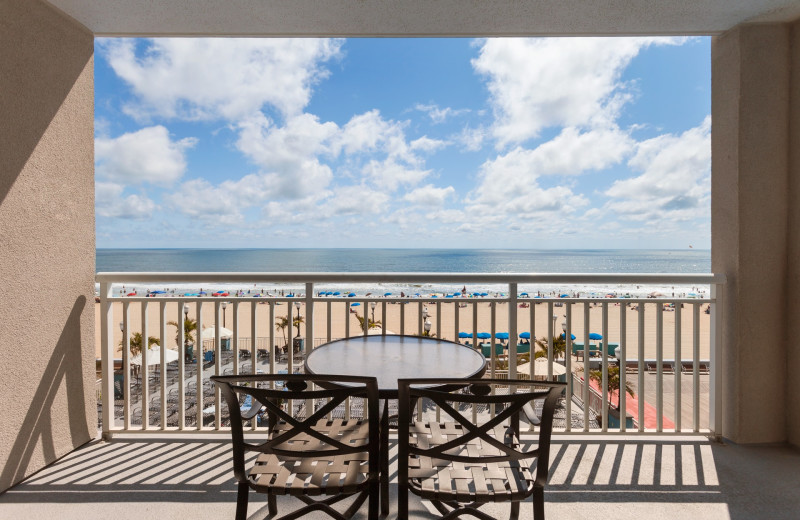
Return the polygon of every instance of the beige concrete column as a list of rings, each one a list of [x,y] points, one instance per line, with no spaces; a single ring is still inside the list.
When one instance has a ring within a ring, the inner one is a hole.
[[[729,283],[725,297],[722,363],[719,368],[723,379],[723,436],[738,443],[770,443],[786,441],[787,380],[786,363],[787,240],[788,170],[789,144],[790,26],[782,24],[738,26],[712,41],[712,271],[726,273]]]
[[[800,447],[800,22],[795,22],[791,28],[791,61],[792,65],[790,84],[789,134],[788,217],[788,247],[787,305],[786,309],[787,335],[787,435],[789,443]]]
[[[94,257],[93,106],[93,35],[39,0],[0,0],[0,225],[0,435],[0,492],[97,435],[96,421],[94,357]]]

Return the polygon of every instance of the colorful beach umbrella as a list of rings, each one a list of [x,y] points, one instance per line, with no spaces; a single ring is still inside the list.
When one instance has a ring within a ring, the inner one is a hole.
[[[351,307],[359,306],[362,305],[358,302],[353,302],[355,303],[351,303]]]
[[[463,332],[459,332],[458,337],[463,339],[464,338],[472,338],[472,334],[471,333]]]
[[[479,294],[481,295],[480,296],[484,297],[489,295],[487,294],[489,293],[483,292]]]
[[[531,333],[529,332],[524,332],[520,333],[519,337],[523,339],[530,339],[531,337]]]
[[[340,296],[341,294],[341,292],[337,291],[335,292],[333,292],[332,295],[336,296]]]
[[[393,294],[390,292],[386,292],[385,294],[384,292],[384,297],[390,296]]]
[[[574,340],[578,338],[573,334],[570,335],[572,340]],[[559,336],[562,338],[566,337],[565,336],[565,334],[563,333]]]
[[[491,337],[491,333],[481,332],[477,334],[477,338],[480,339],[490,339]]]
[[[355,297],[356,295],[355,293],[351,292],[349,293],[348,293],[347,297]]]
[[[496,339],[507,340],[509,339],[509,333],[507,332],[499,332],[495,334]]]
[[[473,295],[471,296],[481,296],[481,293],[477,292],[475,292],[471,294]]]
[[[594,340],[598,340],[603,339],[603,336],[600,334],[593,332],[589,334],[589,339]]]
[[[526,296],[526,298],[529,294],[527,292],[523,292],[519,294],[521,295],[519,296]]]

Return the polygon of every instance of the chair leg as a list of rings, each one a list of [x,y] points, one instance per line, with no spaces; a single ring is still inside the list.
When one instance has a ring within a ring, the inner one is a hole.
[[[520,503],[521,502],[515,501],[511,503],[510,518],[510,520],[518,520],[519,516],[520,507]]]
[[[534,487],[533,494],[533,508],[534,520],[545,520],[544,503],[544,492],[543,487]]]
[[[277,514],[277,501],[275,495],[270,494],[269,496],[268,494],[268,507],[269,513],[272,517],[273,516]]]
[[[240,482],[238,485],[237,503],[236,516],[236,520],[247,520],[247,515],[248,501],[249,487],[247,483]]]

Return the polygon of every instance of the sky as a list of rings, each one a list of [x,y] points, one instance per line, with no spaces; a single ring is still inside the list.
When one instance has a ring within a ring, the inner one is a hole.
[[[293,39],[112,39],[95,39],[95,154],[97,247],[102,248],[321,248],[338,247],[574,249],[710,249],[710,38]]]

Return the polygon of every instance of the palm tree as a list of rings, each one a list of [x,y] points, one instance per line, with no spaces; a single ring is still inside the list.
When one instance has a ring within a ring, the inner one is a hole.
[[[368,328],[376,328],[382,326],[382,322],[379,320],[376,321],[372,319],[368,319]],[[364,330],[364,320],[365,318],[361,316],[357,313],[354,314],[359,323],[360,330]]]
[[[566,338],[562,335],[553,338],[553,354],[554,358],[560,358],[566,355]],[[547,357],[548,347],[548,343],[547,338],[543,337],[535,339],[535,342],[539,350],[535,352],[535,358]]]
[[[293,317],[293,326],[295,326],[297,330],[296,338],[299,338],[301,334],[300,329],[300,325],[304,323],[304,319],[302,315],[298,315]]]
[[[608,375],[606,391],[609,398],[609,402],[614,409],[619,408],[619,394],[617,397],[617,404],[615,407],[610,398],[614,392],[618,392],[620,389],[620,368],[615,366],[608,366]],[[591,370],[589,373],[590,380],[596,381],[602,388],[602,370]],[[629,381],[626,381],[626,391],[631,397],[635,397],[635,392]]]
[[[141,353],[142,347],[142,334],[139,332],[135,332],[131,335],[130,342],[130,352],[133,356],[137,355]],[[157,337],[149,336],[148,341],[148,349],[153,345],[160,345],[160,341]],[[120,341],[120,346],[123,346],[123,340]]]
[[[289,325],[289,321],[287,316],[282,316],[277,318],[275,324],[277,328],[283,332],[284,340],[284,344],[288,344],[288,339],[286,335],[286,330]]]
[[[188,346],[190,344],[194,344],[195,339],[194,337],[194,333],[197,329],[197,321],[187,317],[184,321],[184,346]],[[178,330],[178,323],[174,321],[169,321],[168,324],[177,328]],[[180,335],[179,330],[176,334],[176,346],[180,341]]]

